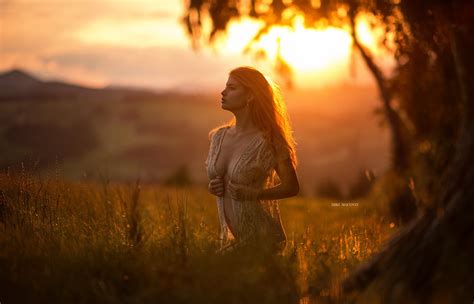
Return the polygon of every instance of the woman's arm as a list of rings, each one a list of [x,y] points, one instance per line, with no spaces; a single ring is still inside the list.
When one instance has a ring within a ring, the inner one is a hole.
[[[279,161],[275,169],[279,177],[281,183],[274,187],[266,189],[261,190],[257,195],[257,199],[266,200],[277,199],[281,199],[290,197],[298,195],[299,189],[299,184],[295,169],[290,158],[286,158],[286,159]]]
[[[267,189],[256,189],[244,185],[229,183],[228,188],[232,197],[237,200],[251,201],[259,199],[264,200],[281,199],[291,197],[297,195],[299,191],[299,184],[296,173],[290,158],[287,158],[279,162],[275,168],[280,179],[280,184],[274,187]]]

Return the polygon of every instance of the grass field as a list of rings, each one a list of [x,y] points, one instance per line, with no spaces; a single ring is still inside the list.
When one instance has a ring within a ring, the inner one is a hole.
[[[288,237],[287,247],[283,255],[272,258],[260,256],[258,252],[222,255],[214,253],[218,246],[218,218],[214,199],[203,187],[165,188],[158,185],[133,183],[125,184],[112,183],[105,178],[100,182],[68,182],[53,170],[38,176],[22,170],[0,174],[0,303],[340,303],[353,303],[348,299],[340,298],[338,284],[343,277],[379,249],[381,245],[396,229],[392,228],[381,210],[368,200],[346,202],[297,197],[281,201],[280,205],[283,223]]]

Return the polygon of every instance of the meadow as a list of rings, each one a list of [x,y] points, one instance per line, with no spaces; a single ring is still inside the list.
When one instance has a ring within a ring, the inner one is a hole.
[[[384,241],[397,230],[386,215],[386,210],[369,198],[351,201],[335,201],[306,197],[287,199],[280,202],[281,216],[289,240],[283,254],[275,257],[262,256],[257,252],[218,254],[218,223],[215,199],[202,187],[167,187],[138,181],[125,183],[113,182],[103,175],[101,181],[66,181],[58,170],[49,170],[39,173],[23,168],[5,171],[0,176],[0,302],[6,303],[242,303],[355,303],[353,298],[341,297],[339,283],[355,267],[379,250]],[[363,299],[356,303],[369,303],[370,294]]]
[[[314,198],[312,188],[320,182],[347,187],[365,170],[373,170],[379,178],[388,164],[388,133],[378,125],[374,110],[378,104],[374,89],[348,86],[311,91],[287,92],[286,99],[298,146],[299,165],[297,169],[303,191],[298,197],[281,201],[280,210],[288,241],[283,255],[269,257],[257,252],[233,252],[223,255],[216,252],[219,247],[219,229],[215,198],[207,192],[204,162],[209,146],[207,135],[212,128],[229,120],[231,116],[220,109],[218,93],[198,94],[167,93],[122,95],[111,92],[94,91],[94,98],[80,90],[74,97],[41,98],[35,95],[2,99],[0,103],[0,277],[0,303],[327,303],[351,303],[356,298],[342,297],[339,283],[353,269],[374,254],[396,229],[388,216],[385,191],[375,188],[371,197],[349,201]],[[175,185],[184,180],[190,181],[186,187],[165,186],[170,178]]]

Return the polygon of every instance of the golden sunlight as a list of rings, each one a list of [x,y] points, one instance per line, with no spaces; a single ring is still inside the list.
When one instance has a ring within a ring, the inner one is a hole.
[[[254,49],[263,49],[270,60],[274,60],[278,55],[278,49],[280,52],[280,56],[294,69],[298,72],[323,71],[329,72],[335,66],[349,59],[352,43],[352,39],[347,30],[331,27],[319,30],[304,28],[304,16],[298,16],[294,19],[293,28],[287,27],[274,27],[265,35],[261,37],[259,42],[255,42]],[[262,26],[262,23],[249,18],[243,18],[239,21],[231,22],[228,28],[227,35],[218,39],[217,46],[222,52],[227,53],[237,54],[241,52]],[[375,33],[370,27],[368,20],[364,17],[358,18],[357,27],[358,34],[362,43],[378,56],[379,52],[376,44]],[[280,46],[277,44],[280,40]]]

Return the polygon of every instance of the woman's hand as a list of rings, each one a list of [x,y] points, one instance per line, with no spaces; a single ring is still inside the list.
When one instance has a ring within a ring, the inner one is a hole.
[[[240,201],[252,201],[257,200],[260,190],[255,188],[240,184],[236,184],[229,181],[228,185],[228,189],[232,198],[235,200]]]
[[[218,176],[214,179],[210,180],[208,187],[208,189],[210,193],[219,197],[225,196],[224,195],[224,191],[225,191],[223,179],[219,176]]]

